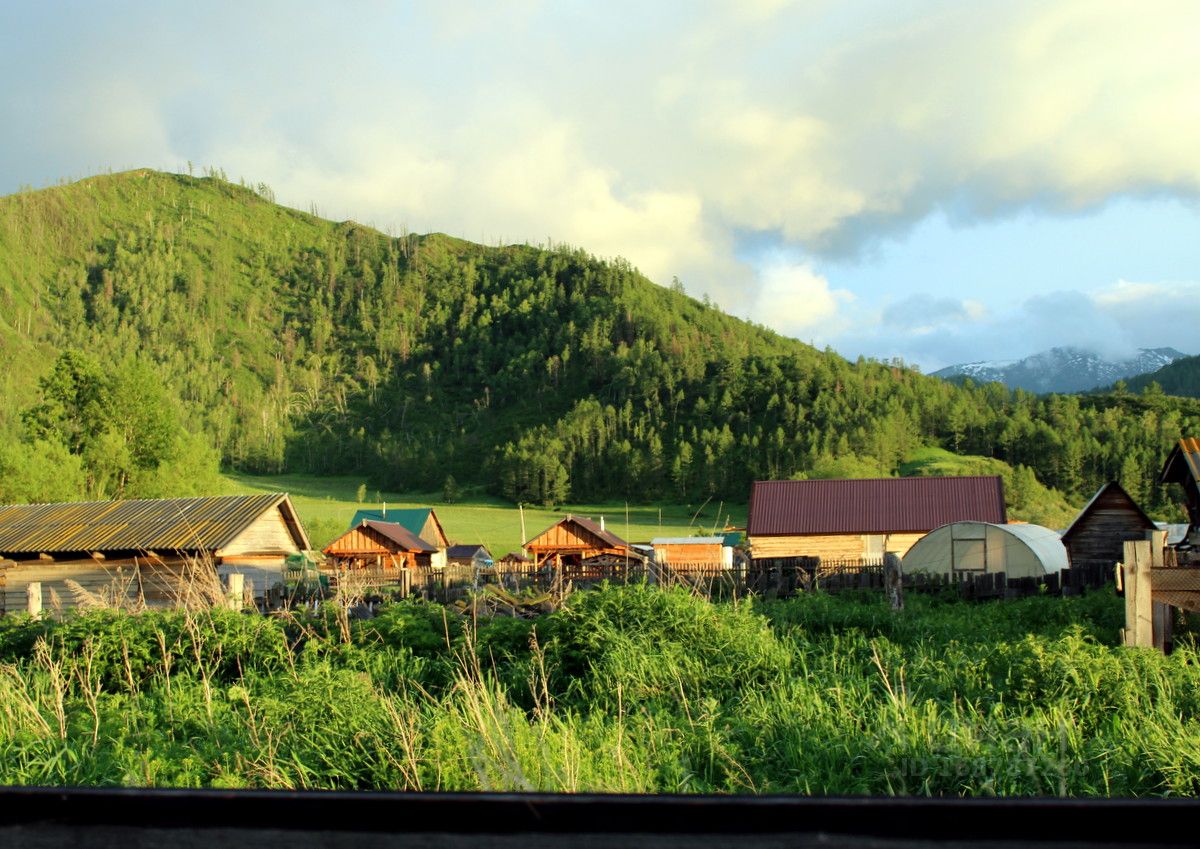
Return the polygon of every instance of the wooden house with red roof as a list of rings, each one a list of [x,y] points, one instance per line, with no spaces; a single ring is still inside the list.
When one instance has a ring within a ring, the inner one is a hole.
[[[643,556],[622,539],[605,528],[603,519],[598,523],[588,519],[569,515],[527,542],[524,547],[533,560],[535,569],[547,564],[562,568],[566,576],[585,576],[601,566],[619,566],[625,563],[643,561]]]
[[[1156,530],[1157,526],[1119,484],[1113,480],[1101,487],[1062,534],[1062,541],[1067,550],[1072,568],[1096,566],[1110,569],[1124,558],[1124,542],[1146,539],[1146,532]]]
[[[752,487],[746,536],[753,559],[817,557],[827,560],[856,560],[880,558],[889,550],[902,555],[930,530],[955,522],[968,521],[1002,524],[1007,521],[1002,482],[998,476],[966,476],[956,477],[758,481]]]
[[[437,547],[417,536],[399,523],[394,523],[365,520],[324,547],[323,552],[334,567],[340,570],[371,569],[410,569],[430,565],[431,559],[438,551]]]

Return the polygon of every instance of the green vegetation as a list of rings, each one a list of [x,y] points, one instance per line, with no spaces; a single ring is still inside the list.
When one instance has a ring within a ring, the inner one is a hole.
[[[1191,356],[1182,358],[1166,365],[1154,372],[1133,377],[1113,387],[1113,391],[1119,391],[1161,393],[1196,398],[1200,397],[1200,356]]]
[[[216,466],[256,474],[351,475],[372,489],[430,493],[440,502],[448,478],[465,491],[481,488],[512,503],[745,501],[751,480],[832,473],[894,475],[913,450],[932,447],[1004,461],[1035,492],[1039,481],[1078,505],[1108,479],[1116,479],[1152,513],[1169,518],[1179,509],[1153,479],[1173,439],[1200,430],[1200,402],[1153,393],[1041,398],[995,385],[955,387],[896,364],[846,360],[721,313],[679,291],[653,285],[623,261],[602,262],[579,250],[518,245],[490,248],[439,235],[389,237],[351,222],[333,223],[273,204],[269,188],[233,185],[216,174],[204,178],[136,171],[0,198],[0,356],[9,366],[0,376],[0,446],[0,501],[62,497],[67,490],[91,497],[179,492],[181,479],[207,480]],[[94,364],[111,381],[104,402],[78,414],[109,420],[94,440],[75,440],[58,373],[74,363],[86,374]],[[172,425],[166,453],[140,458],[133,429],[145,426],[149,411]],[[160,388],[147,408],[137,408],[127,383]],[[37,410],[59,410],[46,423]]]
[[[910,594],[906,610],[893,615],[879,595],[808,596],[770,603],[713,604],[682,591],[631,586],[576,593],[561,610],[532,621],[479,618],[425,603],[395,603],[374,620],[355,623],[347,641],[330,620],[267,619],[226,612],[118,614],[97,610],[60,623],[8,617],[0,621],[0,781],[6,783],[303,788],[900,794],[1193,795],[1200,790],[1200,655],[1187,646],[1170,655],[1114,647],[1122,606],[1109,590],[1067,599],[1040,597],[1004,603],[972,604]]]
[[[509,502],[481,493],[471,493],[452,503],[441,503],[441,493],[370,492],[370,501],[358,503],[357,479],[293,475],[279,476],[227,475],[224,487],[230,493],[289,492],[314,546],[319,549],[346,530],[357,509],[424,507],[433,506],[452,542],[485,544],[496,558],[519,549],[522,543],[519,510]],[[628,505],[621,503],[571,503],[553,511],[537,506],[524,506],[527,537],[535,536],[568,513],[598,519],[603,516],[609,528],[630,542],[644,542],[658,536],[686,536],[723,529],[728,524],[745,527],[746,505],[729,505],[712,501],[696,505],[657,504]]]

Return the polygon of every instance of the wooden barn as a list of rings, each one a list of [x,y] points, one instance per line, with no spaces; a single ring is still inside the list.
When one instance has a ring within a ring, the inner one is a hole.
[[[758,481],[753,484],[750,502],[747,535],[751,556],[755,559],[819,557],[824,560],[851,561],[882,558],[886,551],[894,551],[902,556],[927,532],[952,522],[969,521],[1003,524],[1007,521],[1002,482],[999,476],[965,476],[784,481]]]
[[[418,566],[432,566],[432,559],[438,552],[437,547],[419,537],[399,523],[365,520],[324,547],[323,551],[332,567],[343,571],[367,569],[414,569]]]
[[[258,597],[282,580],[285,557],[309,548],[309,540],[286,493],[256,495],[0,506],[0,588],[5,612],[26,609],[26,588],[32,581],[42,584],[42,606],[75,606],[79,593],[68,581],[111,604],[161,606],[174,604],[199,591],[198,584],[235,572],[245,575]]]
[[[1068,552],[1071,565],[1077,567],[1095,566],[1110,569],[1124,558],[1124,542],[1146,539],[1147,532],[1155,530],[1157,526],[1116,481],[1105,484],[1097,491],[1062,535],[1062,541]]]
[[[370,509],[360,509],[355,513],[350,525],[351,529],[358,527],[365,520],[399,524],[412,534],[440,549],[449,548],[450,542],[433,508],[383,508],[378,510]]]
[[[598,523],[581,517],[567,516],[525,544],[524,548],[533,559],[535,569],[547,564],[562,567],[566,576],[585,575],[603,567],[619,567],[626,563],[643,563],[643,556],[618,536],[605,529],[603,519]]]

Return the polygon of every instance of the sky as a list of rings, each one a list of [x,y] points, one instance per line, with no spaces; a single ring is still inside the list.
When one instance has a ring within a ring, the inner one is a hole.
[[[726,311],[850,357],[899,358],[928,371],[956,362],[1020,357],[1055,345],[1075,345],[1113,356],[1160,345],[1200,354],[1194,329],[1200,321],[1200,4],[1192,0],[804,0],[597,2],[187,2],[6,2],[0,18],[0,194],[140,166],[180,172],[218,167],[232,178],[270,184],[280,202],[337,220],[352,219],[392,232],[443,232],[485,243],[571,244],[603,257],[624,257],[661,286],[676,280]]]

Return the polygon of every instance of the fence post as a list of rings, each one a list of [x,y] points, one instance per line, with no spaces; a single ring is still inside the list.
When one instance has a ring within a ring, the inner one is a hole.
[[[1151,647],[1153,643],[1153,612],[1151,578],[1151,542],[1146,540],[1124,542],[1124,576],[1126,624],[1124,631],[1124,645],[1132,647]]]
[[[1165,603],[1152,601],[1152,642],[1155,648],[1166,653],[1168,644],[1172,642],[1172,632],[1173,618],[1171,606]],[[1164,568],[1164,556],[1166,544],[1166,532],[1158,530],[1152,530],[1145,533],[1150,543],[1150,562],[1152,570]],[[1152,597],[1152,580],[1150,588]]]
[[[42,586],[41,582],[30,582],[27,586],[26,590],[27,596],[27,610],[30,616],[36,619],[39,618],[42,610]]]
[[[902,580],[902,569],[900,557],[893,551],[885,552],[884,561],[884,580],[889,603],[892,610],[899,610],[904,608]]]

